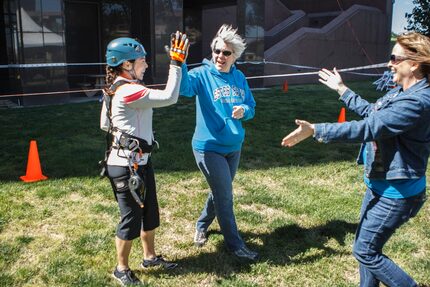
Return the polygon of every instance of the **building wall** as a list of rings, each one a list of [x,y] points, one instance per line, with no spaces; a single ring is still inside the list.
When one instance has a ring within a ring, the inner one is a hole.
[[[245,61],[245,64],[238,65],[239,67],[246,76],[262,76],[264,73],[264,66],[260,64],[253,64],[256,62],[262,62],[264,58],[264,53],[265,45],[264,47],[265,23],[265,5],[264,1],[254,0],[238,0],[238,6],[239,8],[238,13],[239,31],[241,35],[245,36],[247,47],[240,60]],[[253,79],[248,82],[251,88],[259,88],[263,86],[263,80],[259,79]]]
[[[270,61],[323,68],[322,67],[330,68],[334,67],[343,68],[361,66],[384,62],[386,62],[387,56],[389,52],[389,43],[390,35],[387,33],[389,24],[387,21],[387,15],[378,9],[370,7],[355,5],[348,9],[327,25],[320,29],[312,28],[301,28],[272,47],[265,51],[265,60]],[[275,65],[265,66],[265,74],[279,74],[303,72],[308,72],[309,70]],[[317,83],[317,75],[305,76],[288,78],[288,83]],[[265,80],[265,85],[278,85],[283,82],[286,78],[272,78]],[[351,76],[346,76],[347,80]]]
[[[233,26],[233,27],[237,27],[237,5],[229,5],[231,6],[218,7],[214,7],[210,6],[206,7],[203,7],[202,16],[203,21],[202,22],[202,51],[203,57],[211,57],[211,52],[210,45],[216,33],[222,24],[229,24]]]
[[[264,20],[265,2],[257,0],[220,1],[206,0],[197,2],[193,0],[189,1],[184,0],[185,30],[191,32],[193,43],[190,49],[189,63],[196,63],[200,62],[202,58],[211,58],[210,44],[216,33],[222,24],[229,24],[238,29],[239,34],[245,38],[247,45],[245,52],[239,60],[241,62],[245,60],[252,61],[262,61],[264,54]],[[238,64],[237,67],[249,76],[262,75],[263,70],[261,65],[256,65]],[[250,86],[256,86],[257,81],[253,81]]]
[[[19,1],[20,6],[16,5],[17,28],[17,41],[14,45],[18,52],[17,58],[20,64],[38,64],[63,63],[66,61],[65,48],[65,33],[63,7],[63,0],[42,1],[32,0]],[[65,67],[55,66],[39,67],[40,68],[25,67],[19,68],[17,72],[20,80],[23,93],[35,93],[61,91],[68,90],[68,84],[65,80],[67,72]],[[23,105],[36,105],[42,102],[47,103],[59,103],[69,100],[69,94],[61,94],[63,95],[41,96],[27,96],[22,98]]]
[[[307,13],[317,13],[333,11],[344,10],[350,9],[349,8],[354,5],[362,5],[370,7],[374,7],[378,9],[383,13],[390,12],[387,6],[387,0],[332,0],[280,0],[291,10],[303,10]],[[393,0],[388,0],[390,3]]]
[[[153,39],[151,49],[149,50],[152,55],[153,62],[152,67],[154,83],[165,83],[168,75],[168,69],[170,60],[165,51],[165,45],[170,45],[170,35],[178,30],[183,31],[183,21],[182,14],[183,0],[153,0],[152,8],[148,16],[152,17],[151,25],[152,39]]]
[[[6,11],[0,11],[0,60],[0,65],[6,65],[8,64],[7,41],[7,37],[10,37],[10,34],[9,29],[1,29],[1,27],[5,27],[5,18],[8,17],[7,21],[9,21],[9,17],[7,12],[7,3],[5,3],[6,5],[5,9]],[[11,92],[10,88],[9,69],[5,68],[0,68],[0,86],[1,86],[4,93],[9,93]]]
[[[389,39],[391,27],[392,0],[342,0],[339,5],[338,0],[316,0],[160,0],[135,1],[131,0],[3,0],[3,14],[0,18],[1,29],[0,38],[5,40],[0,44],[1,64],[74,63],[104,62],[105,47],[112,38],[123,36],[139,38],[146,48],[150,65],[144,79],[146,83],[166,83],[169,59],[163,47],[169,44],[171,33],[180,30],[190,31],[194,38],[190,59],[199,63],[203,57],[210,57],[210,43],[221,24],[227,23],[239,28],[239,33],[246,38],[247,49],[239,61],[270,61],[318,67],[351,67],[386,61],[389,48]],[[46,92],[79,89],[83,83],[94,87],[97,78],[104,75],[104,65],[89,65],[80,67],[12,68],[0,71],[4,77],[9,79],[5,85],[10,87],[10,92]],[[247,76],[298,72],[303,70],[271,65],[237,64]],[[69,98],[83,95],[20,97],[25,105],[33,105],[69,101]],[[283,78],[263,80],[251,80],[251,86],[272,85],[281,83]],[[315,77],[290,78],[291,82],[315,82]],[[14,25],[10,19],[17,19]],[[364,4],[357,7],[356,3]]]
[[[265,3],[265,25],[264,27],[266,31],[270,30],[271,29],[278,24],[282,22],[294,14],[279,0],[266,0]]]

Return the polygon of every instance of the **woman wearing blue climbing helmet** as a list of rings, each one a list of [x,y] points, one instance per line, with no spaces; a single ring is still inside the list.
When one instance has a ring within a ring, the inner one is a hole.
[[[129,266],[129,257],[133,240],[140,237],[143,249],[143,259],[140,267],[148,267],[160,265],[167,269],[174,269],[178,264],[166,261],[155,253],[155,230],[159,225],[159,215],[154,174],[151,159],[151,152],[156,142],[154,138],[152,127],[152,109],[171,105],[177,102],[182,74],[180,65],[185,61],[188,48],[188,40],[185,34],[177,32],[172,38],[170,55],[171,61],[167,83],[164,90],[157,90],[146,87],[141,81],[148,66],[146,62],[146,52],[142,44],[131,38],[116,38],[108,44],[106,52],[106,86],[104,90],[104,102],[101,115],[101,128],[108,132],[107,167],[107,173],[119,207],[121,218],[116,231],[116,237],[117,265],[112,276],[123,285],[137,285],[141,283],[131,270]]]
[[[127,74],[134,80],[142,80],[145,71],[148,66],[146,62],[146,52],[142,44],[135,40],[127,37],[123,37],[115,39],[108,44],[106,52],[107,73],[108,77],[113,72],[123,72]],[[110,83],[113,79],[107,79],[107,82]]]

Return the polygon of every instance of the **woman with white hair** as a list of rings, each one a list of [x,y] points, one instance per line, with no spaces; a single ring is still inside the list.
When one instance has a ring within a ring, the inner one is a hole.
[[[183,64],[183,78],[181,84],[180,94],[189,97],[196,96],[196,126],[192,142],[193,150],[197,165],[206,178],[211,190],[201,214],[197,221],[194,242],[196,246],[201,247],[207,242],[207,231],[210,225],[216,217],[220,226],[227,247],[237,258],[255,261],[259,254],[248,249],[238,232],[233,207],[233,200],[232,183],[240,160],[241,148],[245,134],[242,122],[253,118],[255,113],[255,102],[245,77],[243,73],[235,68],[234,62],[241,56],[246,47],[244,39],[229,25],[223,24],[217,33],[211,44],[212,54],[212,60],[204,59],[201,66],[188,72]]]

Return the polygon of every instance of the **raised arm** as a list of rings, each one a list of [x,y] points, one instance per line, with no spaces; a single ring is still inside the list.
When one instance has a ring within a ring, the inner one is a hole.
[[[171,64],[169,70],[169,74],[166,86],[164,90],[152,89],[147,89],[145,95],[141,101],[135,103],[130,105],[132,107],[148,106],[153,107],[162,107],[171,105],[176,103],[178,99],[181,79],[182,76],[180,67],[175,65]]]
[[[373,109],[373,106],[374,105],[363,99],[357,94],[352,91],[344,84],[342,78],[335,67],[332,72],[326,69],[319,70],[319,81],[331,89],[336,91],[340,97],[339,99],[344,102],[348,109],[356,113],[363,118],[368,116],[369,112]]]
[[[193,71],[188,71],[186,64],[182,64],[182,79],[180,87],[180,91],[179,93],[181,96],[192,97],[196,95],[198,90],[198,86],[200,82],[199,80],[199,76],[197,72],[194,71],[197,69],[191,70]]]
[[[150,89],[142,86],[141,90],[137,93],[123,99],[133,108],[154,107],[163,107],[177,103],[182,75],[181,65],[185,62],[189,47],[189,42],[187,36],[178,31],[171,36],[171,44],[169,52],[171,62],[169,70],[169,74],[166,86],[164,90]]]

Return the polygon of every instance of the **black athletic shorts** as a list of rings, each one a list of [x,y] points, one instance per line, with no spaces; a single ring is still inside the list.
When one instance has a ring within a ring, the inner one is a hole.
[[[139,166],[138,173],[142,178],[144,182],[146,191],[144,201],[144,208],[141,208],[137,203],[133,197],[128,186],[128,181],[130,177],[130,172],[128,167],[120,166],[114,166],[108,165],[108,172],[110,181],[119,206],[121,219],[117,227],[116,234],[118,238],[125,240],[132,240],[139,237],[141,230],[148,231],[152,230],[158,227],[160,223],[158,203],[156,193],[156,189],[154,173],[150,160],[146,166]]]

